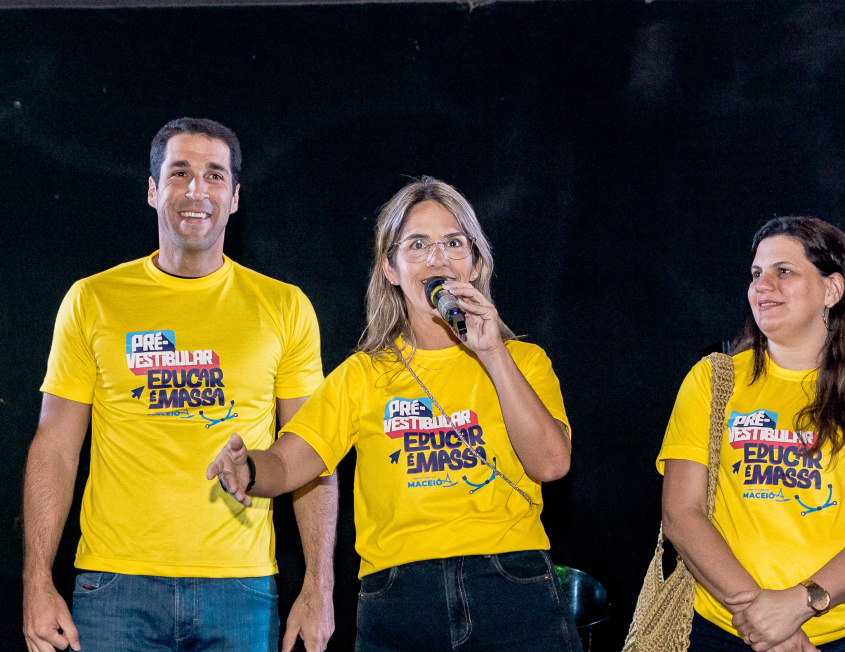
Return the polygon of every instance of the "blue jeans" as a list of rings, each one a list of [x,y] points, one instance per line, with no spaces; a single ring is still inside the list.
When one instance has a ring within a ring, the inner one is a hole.
[[[83,652],[148,652],[213,650],[217,652],[277,652],[280,626],[276,585],[273,576],[250,578],[180,578],[129,575],[101,572],[83,572],[77,576],[73,598],[73,619],[78,629]]]
[[[697,613],[694,613],[693,622],[688,652],[718,652],[727,651],[748,652],[752,649],[740,638],[720,628]],[[819,652],[845,652],[845,638],[818,646]]]
[[[528,652],[581,652],[581,646],[568,604],[563,597],[557,576],[546,552],[533,550],[492,555],[456,557],[415,562],[386,569],[363,577],[358,602],[356,652],[425,651],[491,652],[497,650]]]

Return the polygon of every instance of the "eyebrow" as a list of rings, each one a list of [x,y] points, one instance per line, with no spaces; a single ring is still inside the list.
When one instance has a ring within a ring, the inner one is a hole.
[[[176,169],[189,169],[191,166],[187,160],[177,160],[170,163],[168,167],[169,170]],[[206,165],[206,169],[228,173],[229,173],[228,168],[215,162],[208,162]]]
[[[782,261],[778,261],[773,263],[768,266],[770,267],[774,267],[784,265],[788,265],[795,264],[790,261],[786,260]],[[759,265],[752,264],[752,269],[761,269],[763,268]]]
[[[419,238],[428,239],[431,237],[429,234],[415,233],[413,234],[408,234],[402,238],[402,241],[413,238]],[[447,238],[452,236],[461,235],[468,235],[461,231],[456,231],[444,235],[443,238]]]

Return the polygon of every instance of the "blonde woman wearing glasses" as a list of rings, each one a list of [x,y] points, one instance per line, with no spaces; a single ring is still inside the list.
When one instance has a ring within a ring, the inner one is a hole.
[[[541,482],[560,478],[569,470],[571,449],[568,423],[557,379],[546,354],[538,346],[518,341],[500,318],[489,294],[493,263],[490,248],[472,208],[457,189],[425,176],[408,184],[383,207],[377,224],[374,262],[367,295],[367,327],[356,353],[337,368],[284,428],[284,433],[268,451],[247,451],[236,434],[209,467],[208,479],[218,478],[236,499],[249,507],[249,496],[277,496],[333,470],[353,445],[357,452],[354,496],[357,551],[361,557],[356,649],[360,652],[397,650],[524,651],[581,650],[577,633],[548,555],[549,542],[539,518],[542,507]],[[424,282],[438,276],[465,316],[466,333],[460,337],[429,304]]]

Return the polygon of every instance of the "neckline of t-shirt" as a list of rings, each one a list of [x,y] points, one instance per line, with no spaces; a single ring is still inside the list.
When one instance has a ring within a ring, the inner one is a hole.
[[[778,365],[766,354],[767,367],[766,368],[766,373],[788,380],[803,381],[817,374],[818,369],[794,370],[784,368]]]
[[[159,253],[157,249],[144,262],[145,269],[150,276],[157,282],[175,289],[186,290],[199,290],[207,288],[215,284],[228,275],[231,271],[233,267],[232,261],[224,253],[223,258],[223,265],[209,275],[198,278],[185,278],[172,275],[165,272],[157,267],[153,262],[155,257]]]
[[[455,360],[469,350],[463,345],[458,344],[442,349],[429,350],[417,348],[411,363],[413,365],[417,363],[431,363],[446,362],[454,359]],[[406,345],[401,335],[396,341],[397,345],[401,352]]]

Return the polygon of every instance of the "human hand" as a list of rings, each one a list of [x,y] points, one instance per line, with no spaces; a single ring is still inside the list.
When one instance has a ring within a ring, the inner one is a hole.
[[[734,613],[732,622],[746,643],[758,652],[768,650],[788,640],[800,630],[801,625],[814,614],[806,604],[806,592],[801,585],[783,590],[758,589],[744,592],[724,598],[728,607],[747,604],[743,609]]]
[[[23,628],[28,652],[55,652],[56,648],[63,650],[67,649],[80,650],[78,632],[72,620],[69,609],[51,581],[40,584],[32,584],[24,581]]]
[[[207,472],[207,479],[212,480],[217,477],[225,490],[231,494],[234,498],[247,507],[252,505],[251,501],[246,494],[246,488],[249,482],[249,469],[247,461],[247,449],[242,439],[237,433],[232,433],[230,440],[208,467]]]
[[[289,652],[293,649],[298,637],[302,638],[307,652],[323,652],[326,648],[329,639],[334,631],[334,615],[332,597],[332,591],[328,589],[321,589],[317,584],[306,581],[300,593],[293,605],[287,619],[285,632],[282,642],[281,652]]]
[[[466,315],[467,332],[463,342],[472,350],[480,355],[494,351],[503,344],[499,328],[498,313],[494,305],[479,291],[472,284],[458,281],[449,281],[444,284],[444,288],[458,299],[458,303]]]
[[[799,629],[795,634],[786,640],[779,644],[769,648],[769,652],[820,652],[810,641],[803,629]]]

